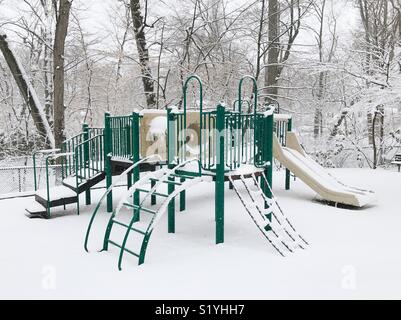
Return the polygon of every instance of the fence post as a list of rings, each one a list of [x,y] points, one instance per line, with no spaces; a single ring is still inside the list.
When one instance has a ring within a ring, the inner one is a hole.
[[[19,189],[18,187],[20,193],[21,191],[21,171],[19,167],[18,170],[18,177]]]
[[[112,184],[112,173],[111,162],[112,140],[112,133],[110,125],[110,113],[106,112],[105,114],[104,125],[104,159],[105,163],[106,185],[106,189],[108,189]],[[112,192],[111,190],[107,196],[107,212],[112,212],[113,210],[113,197]]]
[[[217,161],[216,165],[215,186],[215,212],[216,234],[216,244],[223,243],[224,241],[224,200],[224,189],[225,171],[224,146],[225,114],[225,107],[221,105],[218,105],[217,110],[217,114],[216,127],[217,131],[216,138],[217,139],[216,144],[216,155]]]
[[[285,175],[286,173],[285,180],[285,188],[286,190],[290,190],[290,180],[291,174],[290,170],[286,169]],[[289,120],[288,118],[287,129],[287,133],[292,131],[292,118],[290,118]],[[287,140],[287,136],[286,134],[286,138]]]
[[[132,160],[134,164],[140,160],[139,139],[140,132],[139,131],[139,113],[133,111],[132,116],[132,153]],[[132,174],[133,176],[133,183],[135,184],[140,178],[140,169],[137,165],[133,170]],[[133,204],[139,207],[140,201],[140,196],[139,191],[136,190],[133,195]],[[138,209],[134,209],[135,221],[140,221],[140,213]]]

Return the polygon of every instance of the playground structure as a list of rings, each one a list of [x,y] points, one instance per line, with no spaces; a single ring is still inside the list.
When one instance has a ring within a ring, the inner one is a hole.
[[[46,150],[34,154],[34,166],[39,155],[45,158],[46,167],[56,159],[62,166],[62,186],[49,188],[49,170],[46,170],[47,189],[37,190],[35,198],[37,204],[26,211],[33,217],[51,218],[51,208],[76,203],[79,215],[80,194],[85,192],[85,204],[91,204],[91,188],[104,179],[107,190],[96,205],[87,230],[84,247],[89,252],[89,242],[94,224],[104,202],[110,215],[104,234],[101,251],[108,251],[110,244],[120,250],[118,266],[121,270],[124,253],[128,253],[138,258],[138,264],[144,263],[147,247],[153,230],[162,217],[167,212],[168,233],[175,233],[176,203],[175,199],[179,197],[179,211],[186,209],[186,192],[193,186],[202,182],[215,183],[215,236],[217,244],[224,242],[224,198],[226,184],[236,193],[244,207],[260,231],[277,252],[284,256],[286,251],[292,252],[297,248],[305,248],[307,243],[298,233],[282,211],[272,191],[272,171],[273,155],[286,166],[286,189],[290,189],[290,170],[298,176],[327,200],[351,205],[362,206],[368,203],[370,199],[367,192],[356,189],[347,189],[355,198],[339,191],[331,184],[314,184],[315,180],[321,181],[323,168],[313,167],[300,146],[292,129],[292,121],[290,116],[274,114],[273,108],[266,106],[259,108],[257,83],[254,78],[247,76],[240,80],[237,100],[232,111],[220,104],[213,110],[204,110],[203,105],[203,90],[201,80],[196,76],[190,76],[184,84],[182,110],[172,106],[166,110],[145,110],[124,116],[113,116],[105,113],[104,128],[90,128],[84,124],[82,133],[65,141],[61,150]],[[199,110],[187,110],[187,89],[190,82],[198,83],[200,101]],[[253,89],[253,104],[242,98],[243,84],[246,80],[251,81]],[[123,180],[127,181],[127,189],[119,199],[117,205],[113,205],[113,191]],[[111,237],[116,226],[125,229],[123,238],[119,243]],[[139,241],[136,251],[127,248],[128,239],[133,233]],[[120,213],[128,208],[131,212],[127,222],[119,220]],[[302,155],[302,161],[294,156],[295,151]],[[313,174],[312,170],[319,170],[317,176]],[[247,112],[242,111],[244,103],[247,108]]]

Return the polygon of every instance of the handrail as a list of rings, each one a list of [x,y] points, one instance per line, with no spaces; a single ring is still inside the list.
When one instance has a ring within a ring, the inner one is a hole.
[[[152,158],[158,158],[160,162],[162,160],[159,154],[154,154],[140,160],[132,165],[121,174],[111,185],[105,192],[102,196],[98,202],[92,215],[88,226],[85,238],[84,247],[85,251],[89,253],[88,247],[89,235],[95,218],[103,201],[107,196],[120,182],[125,176],[142,163],[148,161]]]
[[[184,138],[186,141],[187,125],[186,113],[187,109],[187,93],[188,85],[190,81],[195,80],[198,82],[199,86],[199,98],[200,102],[199,106],[200,112],[200,130],[202,130],[203,126],[202,120],[203,104],[203,85],[201,80],[199,76],[195,75],[190,75],[186,80],[183,87],[183,96],[184,118]],[[184,159],[186,159],[186,144],[184,140],[184,151],[183,149],[184,155]],[[202,144],[202,134],[200,134],[200,138],[199,143],[201,147]],[[201,150],[200,148],[199,158],[201,159]]]
[[[47,156],[45,161],[46,173],[46,190],[47,204],[46,209],[47,217],[50,218],[50,201],[51,203],[50,197],[50,193],[49,174],[49,161],[50,159],[54,160],[59,158],[62,157],[67,157],[72,156],[75,154],[70,152],[68,153],[62,153],[49,155]]]
[[[236,100],[235,100],[233,104],[233,108],[232,112],[237,112],[236,111],[236,106],[238,105],[239,101],[239,99],[238,99]],[[247,105],[250,109],[251,103],[249,100],[243,100],[244,103],[245,101]],[[227,110],[227,112],[231,112],[232,111]]]
[[[258,92],[257,83],[256,79],[253,76],[247,75],[240,79],[238,90],[238,100],[239,112],[241,115],[242,111],[242,100],[243,102],[242,95],[242,88],[243,84],[246,79],[250,79],[252,81],[253,85],[254,105],[254,112],[253,112],[256,116],[258,101]]]
[[[32,158],[33,162],[34,180],[34,190],[37,191],[37,185],[36,164],[36,155],[41,154],[46,154],[56,152],[62,151],[61,150],[57,148],[55,149],[49,149],[39,150],[33,153]]]
[[[87,179],[91,178],[91,169],[90,165],[93,164],[93,155],[90,157],[89,152],[90,145],[93,141],[100,140],[99,146],[96,146],[95,157],[98,156],[100,163],[100,168],[97,161],[97,168],[92,169],[99,171],[104,171],[104,163],[102,167],[103,153],[103,146],[102,139],[98,139],[104,137],[104,134],[99,134],[88,139],[82,142],[75,146],[74,151],[75,157],[75,174],[76,186],[78,189],[79,183],[79,179],[83,179],[79,174],[83,167],[84,171],[83,178]],[[86,175],[86,166],[88,169],[88,177]],[[79,162],[83,159],[83,163]]]
[[[253,85],[254,105],[253,116],[254,114],[254,122],[256,126],[256,119],[258,100],[258,94],[257,81],[253,76],[247,75],[240,79],[238,90],[238,99],[239,113],[241,116],[242,112],[242,86],[244,82],[247,78],[251,80]],[[256,142],[257,134],[255,128],[254,131],[254,145]],[[241,143],[241,156],[243,156],[243,140]],[[254,159],[256,159],[256,146],[254,146]],[[240,116],[240,127],[242,131],[242,119]]]

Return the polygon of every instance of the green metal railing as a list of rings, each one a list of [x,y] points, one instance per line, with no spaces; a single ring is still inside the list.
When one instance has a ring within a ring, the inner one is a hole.
[[[262,167],[266,165],[267,149],[264,137],[268,132],[266,126],[265,115],[257,112],[257,84],[255,79],[250,76],[246,76],[240,79],[238,93],[239,97],[234,103],[234,111],[226,111],[224,116],[225,128],[224,132],[226,141],[224,153],[226,170],[234,170],[238,168],[243,164],[254,164],[255,166]],[[188,155],[187,116],[187,88],[191,80],[196,80],[199,84],[199,95],[201,99],[199,111],[199,120],[200,130],[198,140],[199,149],[196,154],[204,170],[215,170],[218,155],[216,144],[216,110],[208,111],[204,111],[202,102],[203,96],[202,81],[196,76],[190,76],[184,84],[183,91],[183,111],[179,112],[168,112],[169,123],[168,128],[170,162],[175,161],[181,163],[186,160]],[[253,106],[249,101],[242,99],[242,89],[243,85],[246,80],[252,81]],[[243,104],[247,105],[247,111],[242,113],[242,109]],[[171,132],[175,132],[175,139],[170,138]]]
[[[47,156],[46,157],[45,161],[46,171],[46,199],[47,203],[46,210],[47,218],[50,218],[50,212],[51,208],[50,205],[51,199],[50,192],[49,171],[49,167],[52,163],[57,161],[61,162],[62,168],[62,172],[63,172],[66,166],[66,159],[67,159],[74,156],[73,153],[67,152],[69,153],[61,153],[51,154]]]
[[[99,134],[89,139],[84,141],[76,146],[74,150],[75,168],[76,186],[78,187],[81,183],[86,181],[92,178],[100,173],[104,172],[104,154],[103,150],[104,144],[104,138],[103,134]]]
[[[131,145],[132,129],[132,115],[125,116],[109,116],[109,125],[111,140],[111,144],[110,149],[112,156],[130,160],[132,159]]]
[[[182,121],[183,128],[182,132],[179,132],[182,144],[180,149],[183,154],[183,161],[187,160],[186,159],[186,150],[187,142],[186,144],[187,134],[187,116],[186,118],[187,110],[187,94],[188,86],[191,81],[196,81],[199,86],[199,112],[202,116],[203,108],[203,85],[201,80],[197,75],[192,75],[187,78],[184,84],[183,89],[183,113],[184,115]],[[199,136],[199,159],[202,159],[202,133]],[[203,128],[203,123],[202,118],[200,115],[200,128]]]

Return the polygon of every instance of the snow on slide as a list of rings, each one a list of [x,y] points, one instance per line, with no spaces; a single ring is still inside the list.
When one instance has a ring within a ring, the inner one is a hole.
[[[274,136],[274,157],[317,193],[321,198],[325,200],[357,207],[362,207],[375,201],[375,195],[372,191],[367,191],[347,186],[339,181],[334,177],[329,174],[326,170],[306,155],[301,153],[298,146],[296,145],[297,140],[295,134],[292,140],[296,144],[287,147],[282,147],[276,136]]]

